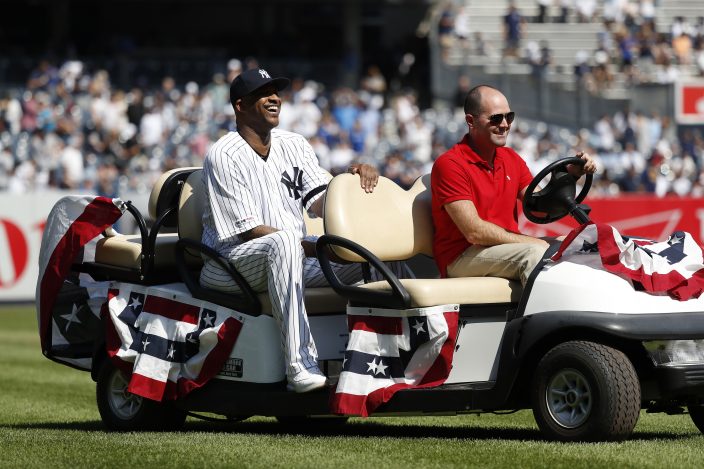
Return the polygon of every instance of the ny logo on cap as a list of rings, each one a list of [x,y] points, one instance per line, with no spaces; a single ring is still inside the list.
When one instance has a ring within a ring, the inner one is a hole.
[[[262,78],[270,79],[271,78],[267,71],[266,71],[263,69],[259,69],[258,71]]]

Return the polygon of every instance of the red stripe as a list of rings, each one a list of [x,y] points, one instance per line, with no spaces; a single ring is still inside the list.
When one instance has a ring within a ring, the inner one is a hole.
[[[371,332],[379,334],[392,335],[402,335],[403,333],[402,318],[396,317],[364,316],[356,315],[348,315],[348,323],[349,331],[358,330]]]
[[[167,386],[167,382],[158,380],[136,373],[132,373],[132,376],[127,391],[139,396],[147,398],[156,401],[161,401],[165,394]]]
[[[417,387],[430,387],[443,384],[449,375],[451,371],[457,335],[459,312],[456,311],[444,312],[444,317],[448,327],[448,335],[447,339],[443,345],[440,353],[429,370],[426,373]]]
[[[143,308],[143,312],[155,314],[177,321],[189,323],[194,325],[198,325],[200,307],[189,305],[168,299],[155,296],[147,296]]]
[[[558,261],[562,256],[564,252],[567,248],[575,239],[586,227],[591,225],[591,223],[587,223],[589,224],[584,224],[579,226],[570,232],[567,236],[563,241],[558,250],[551,258],[554,261]]]
[[[40,289],[40,323],[39,327],[42,350],[46,352],[50,348],[49,339],[50,333],[51,315],[57,296],[72,265],[81,248],[120,218],[122,213],[108,197],[97,197],[87,205],[82,213],[69,227],[53,251],[41,280]]]

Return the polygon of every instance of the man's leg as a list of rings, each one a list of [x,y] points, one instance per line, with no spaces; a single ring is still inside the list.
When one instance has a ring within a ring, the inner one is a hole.
[[[271,299],[273,315],[280,327],[282,344],[287,366],[286,374],[290,378],[303,371],[309,370],[317,372],[317,351],[311,334],[303,300],[303,280],[302,276],[304,256],[300,240],[295,234],[285,231],[279,231],[236,246],[227,256],[235,267],[250,284],[255,291],[268,291]],[[201,284],[215,289],[235,292],[239,291],[227,274],[213,262],[206,262],[201,272]]]
[[[449,277],[492,276],[501,277],[521,281],[522,285],[525,285],[530,274],[544,256],[547,247],[538,244],[524,243],[516,243],[512,244],[504,244],[488,247],[476,245],[471,246],[466,250],[452,263],[448,266],[447,271]]]

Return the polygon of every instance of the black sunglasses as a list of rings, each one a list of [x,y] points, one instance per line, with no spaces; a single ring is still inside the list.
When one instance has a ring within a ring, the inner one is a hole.
[[[496,126],[500,125],[505,118],[509,126],[514,120],[515,116],[515,112],[512,111],[505,114],[493,114],[488,117],[490,124]]]

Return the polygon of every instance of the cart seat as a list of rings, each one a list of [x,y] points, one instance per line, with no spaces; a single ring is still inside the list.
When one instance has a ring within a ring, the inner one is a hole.
[[[185,182],[180,196],[178,222],[180,237],[200,242],[202,235],[202,216],[207,199],[207,191],[202,176],[202,170],[198,170],[190,175]],[[306,287],[305,292],[305,304],[308,315],[345,312],[347,300],[339,295],[331,287]],[[322,235],[322,224],[320,219],[312,219],[304,213],[307,233],[314,235]],[[202,260],[199,254],[187,249],[184,254],[188,264],[194,266],[202,267]],[[262,306],[261,313],[271,315],[271,305],[268,292],[257,294]]]
[[[191,167],[175,169],[164,173],[156,182],[150,195],[148,208],[150,217],[154,222],[151,235],[147,232],[145,220],[136,208],[130,206],[129,210],[136,219],[141,234],[131,235],[116,234],[112,229],[106,230],[105,237],[97,241],[94,262],[86,263],[78,267],[79,270],[88,272],[99,278],[144,283],[161,283],[176,280],[174,256],[175,248],[178,237],[176,233],[164,232],[176,228],[177,208],[178,198],[183,182],[190,173],[199,168]]]
[[[359,182],[358,175],[342,174],[337,176],[330,182],[326,198],[324,220],[326,233],[348,239],[366,248],[383,261],[395,261],[406,260],[418,255],[432,256],[433,225],[431,211],[430,175],[418,178],[412,187],[407,191],[385,177],[380,177],[374,192],[370,194],[358,190]],[[465,277],[457,278],[400,279],[410,296],[412,307],[425,307],[443,304],[517,303],[523,290],[519,282],[493,277]],[[363,258],[350,251],[339,247],[333,247],[336,254],[349,261],[362,262]],[[391,292],[391,286],[385,280],[359,286],[363,289]]]

